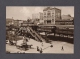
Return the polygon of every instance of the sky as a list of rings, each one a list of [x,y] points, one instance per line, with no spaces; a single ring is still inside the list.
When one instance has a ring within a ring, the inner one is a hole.
[[[42,10],[48,6],[6,6],[6,18],[12,18],[13,16],[13,19],[18,20],[16,19],[23,20],[27,20],[28,18],[32,18],[32,14],[42,12],[44,11]],[[73,18],[74,16],[74,6],[50,6],[54,8],[55,7],[61,9],[61,15],[66,15],[70,14]]]

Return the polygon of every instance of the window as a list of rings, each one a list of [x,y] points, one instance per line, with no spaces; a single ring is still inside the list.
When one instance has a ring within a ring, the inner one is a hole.
[[[50,13],[50,10],[47,11]]]
[[[46,12],[44,12],[44,15],[46,15]]]
[[[51,24],[51,20],[47,20],[47,24]]]
[[[51,20],[54,21],[54,19]]]
[[[47,13],[47,15],[51,15],[51,13]]]
[[[47,17],[50,18],[51,18],[51,14],[48,14]]]
[[[54,17],[54,15],[51,16]]]
[[[43,17],[46,18],[46,16]]]
[[[52,14],[54,14],[53,12]]]
[[[46,20],[44,20],[44,23],[46,23]]]
[[[60,17],[60,13],[58,13],[57,16]]]

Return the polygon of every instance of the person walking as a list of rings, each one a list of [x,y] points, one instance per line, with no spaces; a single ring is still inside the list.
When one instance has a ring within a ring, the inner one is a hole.
[[[25,50],[28,48],[27,42],[25,38],[23,36],[23,44],[22,45]]]
[[[40,53],[42,53],[43,52],[41,47]]]
[[[39,47],[37,45],[37,51],[39,51]]]
[[[63,45],[61,49],[62,50],[64,50]]]

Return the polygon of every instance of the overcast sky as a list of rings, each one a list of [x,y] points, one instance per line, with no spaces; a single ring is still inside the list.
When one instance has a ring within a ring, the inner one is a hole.
[[[32,14],[42,12],[44,11],[42,10],[48,6],[43,7],[45,6],[6,6],[6,18],[12,18],[13,17],[16,21],[16,19],[23,20],[27,20],[27,18],[32,18]],[[74,6],[52,6],[50,7],[55,7],[61,9],[61,15],[65,15],[70,14],[73,18],[74,16]]]

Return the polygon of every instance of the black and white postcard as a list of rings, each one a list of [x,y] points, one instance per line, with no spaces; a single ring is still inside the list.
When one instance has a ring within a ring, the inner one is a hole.
[[[6,53],[43,53],[60,54],[74,54],[74,6],[6,6],[6,45],[5,43],[6,47]]]

